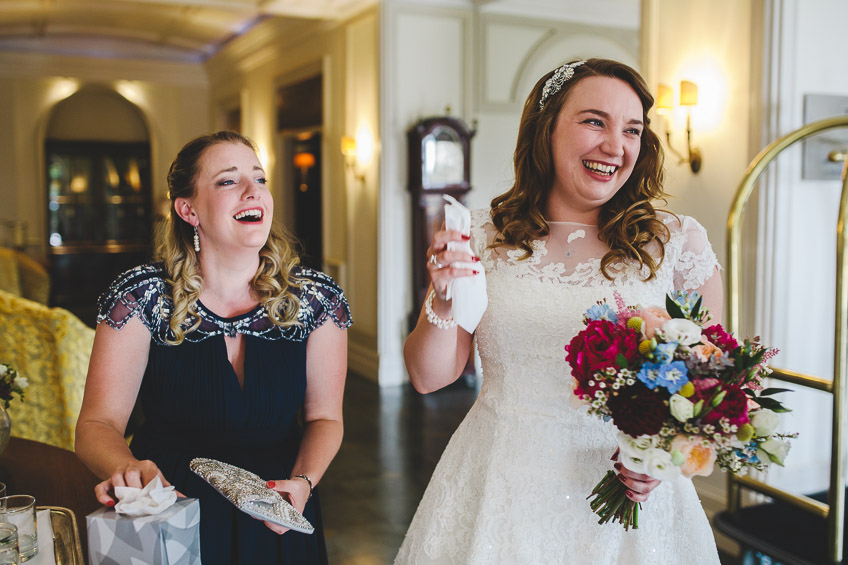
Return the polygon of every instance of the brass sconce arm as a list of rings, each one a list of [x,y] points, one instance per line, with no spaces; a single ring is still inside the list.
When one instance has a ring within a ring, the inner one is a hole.
[[[700,150],[692,146],[691,107],[697,105],[697,85],[686,80],[680,82],[680,105],[687,107],[686,130],[686,146],[687,154],[685,155],[675,149],[671,143],[670,121],[666,120],[666,138],[668,150],[679,158],[678,164],[689,163],[690,168],[695,175],[700,171],[702,164],[702,158]],[[671,86],[660,84],[658,89],[657,100],[657,110],[661,113],[671,111],[673,106]]]

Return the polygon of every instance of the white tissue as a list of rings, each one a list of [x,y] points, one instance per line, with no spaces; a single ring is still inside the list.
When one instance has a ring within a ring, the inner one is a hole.
[[[464,277],[459,277],[452,280],[449,284],[446,291],[446,298],[452,301],[452,316],[459,326],[469,333],[473,333],[485,312],[488,302],[485,274],[482,264],[478,262],[469,263],[463,262],[456,262],[451,265],[457,268],[464,268],[477,270],[480,274]],[[442,195],[447,202],[445,206],[445,226],[447,230],[456,230],[466,235],[470,235],[471,221],[470,211],[450,195]],[[448,243],[448,249],[452,251],[462,251],[473,254],[469,241],[457,242],[453,241]]]
[[[118,501],[114,508],[116,512],[129,516],[143,516],[159,514],[174,504],[177,499],[174,486],[164,487],[158,475],[143,488],[116,486],[114,490]]]

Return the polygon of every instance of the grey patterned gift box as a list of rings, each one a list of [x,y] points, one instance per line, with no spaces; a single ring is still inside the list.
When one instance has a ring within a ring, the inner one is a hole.
[[[142,563],[152,565],[201,565],[199,533],[200,507],[198,499],[180,498],[174,505],[157,515],[138,517],[122,516],[110,508],[102,508],[86,516],[90,565],[121,565],[133,563]]]

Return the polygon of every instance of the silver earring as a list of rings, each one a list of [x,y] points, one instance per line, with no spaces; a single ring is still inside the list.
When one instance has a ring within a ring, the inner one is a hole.
[[[200,244],[197,226],[194,226],[194,234],[193,238],[194,248],[195,252],[198,253],[200,252]]]

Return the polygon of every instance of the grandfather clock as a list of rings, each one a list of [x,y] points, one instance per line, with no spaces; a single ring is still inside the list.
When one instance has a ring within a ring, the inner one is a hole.
[[[409,176],[408,187],[412,195],[412,222],[413,234],[412,241],[413,289],[414,303],[409,322],[410,331],[415,325],[430,282],[426,266],[426,252],[432,240],[433,235],[442,225],[444,218],[444,194],[449,194],[460,202],[465,203],[465,196],[470,189],[470,141],[476,131],[470,128],[460,119],[448,116],[423,119],[411,127],[407,132],[409,152]]]

